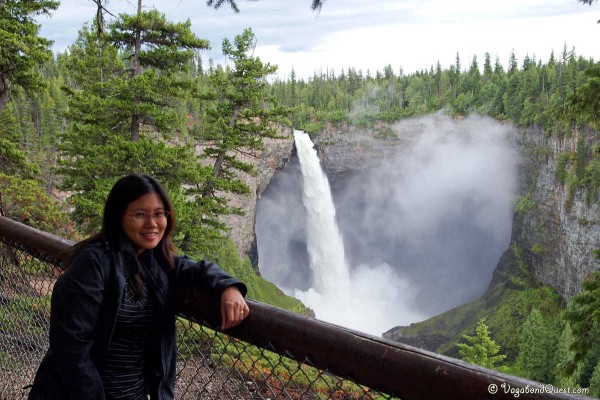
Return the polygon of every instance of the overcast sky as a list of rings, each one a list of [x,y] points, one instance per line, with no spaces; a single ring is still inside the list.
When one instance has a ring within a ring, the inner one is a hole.
[[[460,55],[463,67],[467,67],[474,55],[482,62],[486,51],[506,65],[513,49],[519,61],[527,54],[546,61],[553,49],[559,55],[565,44],[579,55],[600,60],[600,4],[590,6],[571,0],[326,0],[321,12],[313,12],[310,7],[311,0],[279,0],[237,1],[242,12],[235,14],[225,5],[220,11],[205,7],[205,0],[144,0],[144,8],[155,7],[173,20],[180,21],[190,18],[194,32],[200,37],[210,41],[212,50],[203,52],[203,58],[219,61],[222,38],[232,38],[248,26],[254,30],[258,41],[256,53],[263,60],[279,66],[279,74],[286,78],[293,67],[300,77],[310,77],[314,71],[334,69],[337,73],[350,66],[373,73],[390,64],[397,73],[401,67],[405,74],[428,68],[439,60],[444,68],[453,64],[457,51]],[[90,0],[62,0],[60,8],[49,18],[43,17],[38,20],[42,26],[42,35],[55,41],[54,51],[63,51],[73,43],[82,24],[92,19],[95,13],[95,4]],[[116,14],[120,12],[135,13],[136,0],[111,0],[107,7]]]

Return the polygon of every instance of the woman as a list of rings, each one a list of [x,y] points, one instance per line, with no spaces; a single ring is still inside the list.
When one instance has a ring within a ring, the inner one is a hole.
[[[39,368],[29,395],[30,400],[44,399],[101,400],[125,399],[130,400],[152,399],[169,400],[174,398],[176,360],[174,292],[177,285],[193,283],[221,297],[222,330],[240,323],[250,312],[243,297],[247,291],[244,284],[224,273],[217,265],[202,261],[198,263],[187,257],[175,256],[171,235],[175,226],[175,218],[171,202],[164,188],[152,177],[140,175],[129,175],[119,180],[113,187],[106,201],[101,232],[74,247],[68,268],[55,284],[52,296],[50,324],[50,347]]]

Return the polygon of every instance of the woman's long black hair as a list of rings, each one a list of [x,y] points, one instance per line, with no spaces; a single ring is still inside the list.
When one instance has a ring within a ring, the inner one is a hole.
[[[172,241],[172,233],[175,227],[175,215],[171,201],[164,187],[155,179],[147,175],[131,174],[118,180],[112,188],[105,203],[101,230],[96,234],[85,240],[76,244],[71,250],[72,256],[88,243],[96,241],[104,241],[112,253],[117,254],[123,250],[123,241],[126,236],[123,230],[123,217],[129,204],[144,195],[155,192],[160,198],[167,213],[167,225],[163,237],[154,250],[157,257],[165,263],[167,268],[174,268],[173,258],[176,248]],[[141,279],[138,273],[132,288],[136,295],[141,295]]]

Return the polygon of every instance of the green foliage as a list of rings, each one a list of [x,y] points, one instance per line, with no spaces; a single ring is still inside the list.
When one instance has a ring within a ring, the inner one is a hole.
[[[600,361],[599,361],[595,368],[591,378],[590,380],[589,389],[589,395],[597,398],[600,397]]]
[[[536,243],[532,245],[530,251],[534,254],[539,256],[539,255],[543,254],[545,250],[543,245],[539,244],[540,243]]]
[[[276,123],[282,121],[289,112],[267,93],[267,77],[276,71],[276,67],[262,61],[251,54],[255,44],[255,37],[251,29],[247,29],[241,34],[236,36],[233,44],[227,39],[223,39],[223,54],[234,63],[232,68],[217,68],[209,74],[208,86],[201,96],[208,104],[205,118],[197,130],[197,138],[202,140],[208,145],[204,148],[203,155],[212,165],[209,173],[194,193],[199,196],[203,209],[203,222],[221,227],[218,217],[223,214],[241,212],[237,208],[229,206],[224,196],[228,193],[247,194],[249,189],[239,174],[252,174],[254,170],[252,164],[232,154],[241,151],[245,153],[261,149],[263,145],[263,138],[278,138]]]
[[[475,330],[476,334],[475,336],[464,335],[463,339],[469,343],[458,343],[457,345],[462,360],[488,368],[494,368],[498,369],[502,366],[498,365],[506,358],[506,355],[498,354],[500,351],[500,347],[495,341],[491,339],[488,326],[486,325],[484,317],[478,323]]]
[[[586,189],[586,200],[590,203],[594,198],[597,202],[600,195],[600,144],[596,144],[591,147],[591,155],[589,155],[580,181],[582,186]]]
[[[35,176],[39,170],[35,165],[29,162],[25,153],[19,149],[17,144],[3,137],[0,137],[0,173],[12,175],[15,174],[21,174],[27,177]],[[0,127],[0,134],[2,133]]]
[[[585,70],[586,82],[578,87],[575,93],[570,96],[570,104],[569,104],[571,111],[577,115],[583,120],[588,123],[596,129],[600,128],[600,66],[595,66]]]
[[[510,247],[510,250],[513,252],[516,266],[517,268],[510,274],[508,278],[510,282],[512,287],[519,289],[526,289],[532,285],[532,277],[530,272],[528,266],[523,258],[522,258],[520,250],[516,242],[513,242]]]
[[[21,335],[28,334],[32,336],[38,336],[42,337],[47,335],[47,322],[50,311],[50,295],[39,297],[33,297],[26,295],[13,297],[0,308],[0,320],[5,321],[13,321],[18,315],[18,324],[14,323],[7,323],[2,325],[3,331],[9,334],[16,334]]]
[[[574,164],[574,172],[576,176],[579,180],[583,179],[587,162],[587,155],[588,151],[586,142],[585,137],[581,136],[577,142]]]
[[[510,360],[514,360],[519,352],[519,346],[521,342],[520,334],[514,334],[523,326],[533,309],[537,309],[547,321],[556,319],[563,306],[561,298],[552,288],[547,286],[537,288],[529,288],[521,290],[506,290],[500,298],[498,303],[492,308],[486,311],[487,318],[490,328],[494,330],[495,334],[495,338],[502,347]]]
[[[567,174],[566,181],[566,192],[567,202],[566,206],[568,210],[569,209],[573,201],[575,193],[579,185],[579,180],[574,172],[572,172]]]
[[[548,382],[552,381],[554,372],[553,354],[547,350],[553,347],[552,344],[556,342],[556,333],[549,321],[545,319],[537,308],[533,308],[531,312],[523,324],[520,331],[519,348],[519,354],[517,359],[517,363],[527,378],[542,382]]]
[[[589,387],[592,375],[596,366],[600,361],[600,344],[594,344],[588,351],[581,362],[577,363],[577,367],[574,373],[570,373],[570,366],[574,356],[573,352],[571,352],[571,358],[566,361],[563,369],[564,375],[577,380],[578,384],[583,387]]]
[[[564,373],[574,356],[574,354],[571,347],[574,341],[574,337],[569,322],[565,323],[562,331],[558,339],[556,350],[553,357],[554,365],[554,384],[559,387],[573,387],[577,384],[575,376]]]
[[[137,35],[139,34],[141,47],[138,54],[139,64],[143,67],[150,67],[170,73],[175,71],[182,72],[186,69],[189,61],[193,56],[193,49],[204,49],[209,47],[208,41],[199,38],[192,32],[190,19],[182,23],[174,23],[166,20],[165,15],[154,9],[139,12],[135,15],[121,14],[117,20],[111,24],[107,40],[117,47],[131,53],[126,58],[131,58],[137,42]]]
[[[403,330],[403,336],[417,339],[421,337],[435,338],[441,343],[435,351],[457,357],[455,343],[459,342],[463,335],[472,333],[479,319],[485,318],[487,326],[494,334],[494,339],[503,350],[507,362],[514,363],[519,353],[519,330],[534,308],[538,310],[547,321],[556,320],[564,305],[560,295],[549,286],[539,286],[532,281],[527,265],[520,256],[517,245],[513,245],[502,257],[500,263],[490,287],[482,297],[441,314],[425,321],[413,324]],[[513,366],[511,373],[523,373]]]
[[[270,387],[274,396],[278,398],[283,394],[282,381],[287,385],[286,396],[291,392],[300,393],[316,393],[315,399],[324,400],[338,397],[332,388],[339,388],[352,399],[364,398],[366,388],[349,381],[333,377],[326,372],[278,354],[240,341],[225,334],[179,318],[177,322],[178,346],[179,353],[185,357],[189,357],[197,353],[199,348],[211,353],[214,360],[218,363],[223,364],[228,368],[233,369],[242,376],[257,382],[266,382]],[[368,397],[381,400],[371,392]]]
[[[571,156],[571,153],[559,153],[556,158],[556,170],[555,174],[556,178],[561,185],[565,185],[567,173],[566,169],[568,162]]]
[[[74,228],[68,216],[61,208],[58,201],[50,195],[46,193],[40,182],[32,179],[24,179],[17,176],[0,173],[0,191],[2,202],[2,206],[5,216],[41,230],[65,237],[73,237],[73,232]]]
[[[585,280],[582,284],[583,289],[579,294],[574,297],[565,313],[565,318],[571,325],[575,339],[572,348],[574,352],[573,362],[569,366],[569,372],[573,372],[577,362],[582,360],[592,347],[597,346],[600,342],[600,271],[593,271],[591,277]]]
[[[377,139],[382,140],[392,140],[397,139],[397,134],[388,126],[384,126],[386,127],[382,127],[375,129],[374,133],[374,137]]]
[[[515,207],[515,212],[518,213],[524,213],[529,211],[535,208],[536,206],[536,202],[532,199],[530,198],[528,193],[528,195],[519,197]]]
[[[576,126],[594,126],[584,112],[575,106],[575,99],[569,94],[586,85],[593,73],[584,70],[598,68],[593,60],[585,59],[565,50],[562,58],[558,60],[552,58],[545,64],[534,58],[525,57],[520,69],[515,57],[511,56],[509,71],[504,71],[498,58],[494,67],[488,57],[484,66],[486,72],[482,75],[476,67],[478,61],[474,59],[468,71],[457,69],[456,64],[444,69],[440,64],[409,75],[395,74],[390,65],[373,76],[351,67],[336,74],[332,70],[315,74],[307,80],[298,80],[293,70],[288,81],[275,81],[271,86],[271,93],[280,98],[283,104],[294,108],[291,117],[294,126],[315,133],[330,124],[348,123],[364,127],[374,127],[377,121],[393,122],[403,118],[421,115],[444,109],[454,115],[466,115],[475,111],[502,120],[509,119],[516,125],[524,126],[537,124],[560,135],[570,134]],[[595,92],[593,88],[588,91],[590,96]]]
[[[4,0],[0,5],[0,57],[0,113],[3,110],[8,100],[10,85],[18,85],[31,90],[40,89],[43,85],[43,81],[37,69],[39,65],[51,59],[52,54],[49,49],[51,41],[38,36],[39,26],[34,19],[39,15],[49,15],[51,11],[57,9],[60,2],[45,0]]]
[[[207,248],[207,252],[203,254],[196,251],[189,254],[199,258],[206,258],[215,262],[225,269],[228,273],[241,279],[248,286],[248,298],[292,311],[299,312],[305,314],[308,312],[301,302],[296,299],[286,295],[274,285],[258,275],[257,275],[248,258],[241,260],[234,242],[230,238],[216,237],[211,240],[205,241]]]
[[[184,62],[192,57],[189,46],[198,46],[206,44],[191,33],[189,24],[171,24],[155,11],[141,13],[134,17],[123,15],[112,25],[110,35],[98,37],[93,29],[84,27],[65,62],[73,73],[70,95],[68,117],[71,122],[70,128],[64,132],[60,148],[62,155],[60,172],[64,176],[61,187],[74,193],[70,200],[74,208],[73,215],[83,231],[89,234],[98,230],[104,201],[109,190],[118,178],[132,172],[149,174],[157,178],[169,189],[178,212],[178,229],[176,236],[183,247],[197,245],[212,234],[200,222],[201,208],[190,196],[190,190],[205,179],[207,170],[196,157],[192,144],[172,144],[166,143],[178,123],[177,108],[184,98],[184,88],[191,88],[192,79],[181,74]],[[140,65],[148,68],[130,73],[125,64],[120,61],[117,44],[125,47],[129,36],[148,26],[143,38],[144,47],[139,54]],[[161,62],[159,55],[170,58],[159,49],[168,50],[176,62]],[[183,237],[179,232],[187,232]]]

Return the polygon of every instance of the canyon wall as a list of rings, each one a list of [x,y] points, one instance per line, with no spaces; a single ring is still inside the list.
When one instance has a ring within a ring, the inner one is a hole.
[[[577,140],[583,135],[590,147],[598,143],[597,135],[591,132],[575,132],[569,137],[560,138],[537,128],[517,128],[512,130],[512,140],[519,155],[518,184],[511,242],[516,244],[538,282],[552,286],[566,301],[579,291],[581,283],[592,271],[600,268],[592,252],[600,247],[600,212],[597,199],[586,202],[584,189],[576,189],[572,194],[555,178],[558,155],[568,152],[575,153]],[[378,166],[385,158],[403,156],[425,129],[431,129],[420,119],[402,121],[393,125],[379,124],[372,128],[362,128],[347,126],[326,128],[315,141],[324,168],[332,183],[332,187],[343,184],[345,174]],[[249,255],[254,265],[258,265],[254,228],[257,201],[276,171],[284,165],[294,154],[293,139],[289,130],[289,139],[266,140],[264,153],[253,156],[247,155],[245,160],[255,163],[257,175],[244,178],[250,186],[252,195],[234,198],[234,204],[246,209],[244,217],[232,216],[226,221],[231,228],[230,236],[234,239],[241,253]]]
[[[570,158],[574,158],[578,141],[583,137],[590,148],[599,142],[598,135],[590,131],[575,131],[571,136],[559,138],[555,135],[550,135],[538,128],[524,128],[516,130],[515,142],[521,156],[519,170],[519,196],[513,222],[512,241],[517,244],[522,256],[538,281],[552,286],[566,301],[579,292],[581,283],[592,271],[600,268],[598,260],[594,258],[593,250],[600,248],[600,211],[598,199],[585,199],[586,192],[581,188],[576,189],[570,194],[567,185],[558,182],[556,170],[559,156],[568,152]]]

